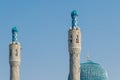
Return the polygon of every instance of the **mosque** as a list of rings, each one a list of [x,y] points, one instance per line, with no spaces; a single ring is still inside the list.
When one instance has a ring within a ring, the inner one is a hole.
[[[106,70],[99,64],[92,61],[88,59],[87,62],[83,63],[80,63],[80,59],[81,47],[81,33],[80,29],[77,24],[77,21],[78,15],[76,10],[75,10],[71,12],[72,23],[72,27],[69,28],[68,33],[68,43],[69,59],[69,71],[68,80],[108,80],[108,76]],[[20,80],[20,69],[21,53],[21,47],[19,41],[17,39],[18,35],[18,31],[16,27],[13,27],[12,30],[12,41],[9,46],[9,56],[10,72],[10,80]]]
[[[70,63],[69,67],[70,65],[69,69],[69,73],[68,80],[108,80],[108,76],[106,70],[99,64],[92,61],[88,59],[87,62],[83,63],[80,64],[80,60],[81,44],[81,33],[80,29],[77,25],[77,20],[78,16],[77,11],[73,10],[75,11],[72,11],[71,15],[72,19],[72,28],[71,26],[68,32],[68,42],[69,56],[70,56],[69,59],[69,65]]]

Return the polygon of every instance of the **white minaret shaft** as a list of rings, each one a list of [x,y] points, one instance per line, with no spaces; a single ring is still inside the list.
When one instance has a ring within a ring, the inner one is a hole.
[[[69,79],[72,80],[80,80],[80,58],[81,44],[81,35],[80,28],[79,28],[75,25],[77,25],[76,22],[76,18],[74,22],[74,20],[72,20],[72,28],[69,29],[68,34],[68,40],[69,54],[70,58],[69,61],[70,59],[69,63],[70,61],[69,65],[70,63],[70,67],[69,70],[70,68]],[[71,13],[72,19],[73,19],[77,17],[77,15],[76,11],[74,11]]]
[[[18,32],[15,26],[13,29],[12,27],[12,41],[9,46],[9,57],[10,71],[10,80],[20,80],[20,60],[21,62],[20,57],[21,47],[19,42],[17,40],[17,32]]]

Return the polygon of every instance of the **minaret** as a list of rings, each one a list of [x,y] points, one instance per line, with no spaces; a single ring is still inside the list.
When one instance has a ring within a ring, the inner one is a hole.
[[[69,55],[70,56],[69,59],[70,68],[68,69],[70,69],[69,72],[70,70],[69,76],[69,80],[80,80],[80,59],[81,45],[81,34],[80,29],[77,25],[77,21],[78,15],[76,10],[74,10],[74,12],[73,10],[71,14],[72,22],[72,27],[69,29],[68,34],[68,41]]]
[[[9,57],[10,71],[10,80],[20,80],[20,63],[21,59],[20,61],[21,57],[20,59],[21,54],[20,56],[21,52],[20,54],[21,50],[21,47],[19,41],[18,43],[17,37],[18,31],[16,27],[13,27],[12,30],[12,41],[9,46]]]

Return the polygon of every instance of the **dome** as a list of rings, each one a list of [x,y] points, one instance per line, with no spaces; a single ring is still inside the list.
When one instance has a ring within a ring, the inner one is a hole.
[[[108,78],[107,73],[101,65],[97,63],[91,62],[93,61],[89,61],[85,63],[81,63],[80,70],[81,68],[80,79],[81,80],[108,80]]]

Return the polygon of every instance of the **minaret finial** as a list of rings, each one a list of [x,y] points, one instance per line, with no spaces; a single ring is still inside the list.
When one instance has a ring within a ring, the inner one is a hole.
[[[17,38],[18,34],[17,36],[18,32],[18,31],[16,27],[13,27],[12,30],[12,42],[17,42]]]
[[[90,55],[88,53],[86,57],[87,61],[90,61]]]
[[[72,28],[77,27],[77,21],[78,15],[76,10],[74,10],[71,12],[72,24]]]

